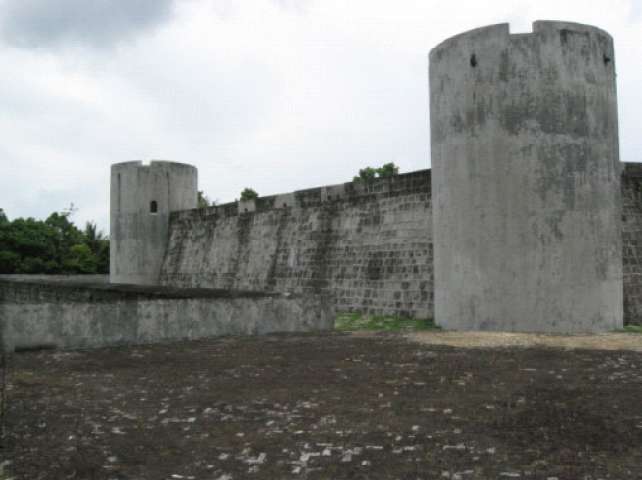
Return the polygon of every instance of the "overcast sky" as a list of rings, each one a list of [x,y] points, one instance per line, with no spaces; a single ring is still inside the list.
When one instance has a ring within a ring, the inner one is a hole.
[[[361,167],[394,161],[405,172],[430,167],[428,114],[427,55],[431,48],[449,36],[486,24],[510,22],[512,32],[528,32],[536,19],[568,20],[596,25],[612,33],[616,45],[620,124],[620,148],[622,161],[642,161],[642,0],[433,1],[331,0],[0,0],[0,205],[11,219],[22,215],[43,218],[74,203],[76,223],[93,220],[108,232],[109,168],[112,163],[137,159],[166,159],[194,164],[199,170],[199,187],[212,199],[232,202],[246,185],[264,195],[348,181]]]

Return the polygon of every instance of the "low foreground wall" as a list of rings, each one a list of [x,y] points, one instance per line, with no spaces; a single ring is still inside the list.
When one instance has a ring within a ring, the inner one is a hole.
[[[235,292],[207,289],[183,289],[121,285],[50,282],[43,280],[11,280],[0,277],[0,339],[5,350],[37,348],[89,348],[126,344],[139,344],[224,335],[259,334],[330,329],[334,324],[334,308],[323,295],[308,295],[304,296],[253,292]]]

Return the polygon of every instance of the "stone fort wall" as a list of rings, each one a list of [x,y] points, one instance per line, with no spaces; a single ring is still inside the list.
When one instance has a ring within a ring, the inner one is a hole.
[[[168,251],[161,271],[160,284],[175,286],[302,292],[329,289],[338,310],[411,315],[424,318],[432,315],[432,225],[430,199],[430,171],[425,170],[377,180],[371,183],[349,183],[260,198],[255,202],[239,202],[203,209],[178,212],[171,215]]]
[[[623,264],[623,289],[624,323],[642,325],[642,164],[636,163],[626,163],[622,177],[622,224]]]
[[[348,183],[259,198],[254,202],[235,202],[214,207],[176,212],[170,215],[168,250],[161,271],[160,284],[181,287],[200,287],[301,293],[323,289],[330,293],[338,311],[356,311],[373,314],[395,314],[426,318],[433,317],[433,276],[431,170],[422,170],[368,183]],[[625,164],[622,181],[622,193],[624,320],[627,324],[642,324],[642,164]]]

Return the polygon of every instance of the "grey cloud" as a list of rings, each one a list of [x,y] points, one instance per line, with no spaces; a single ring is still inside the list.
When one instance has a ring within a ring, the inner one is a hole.
[[[11,45],[24,48],[53,47],[68,43],[75,43],[97,47],[110,46],[169,19],[172,15],[174,0],[0,0],[0,32],[5,42]]]
[[[642,18],[642,3],[638,2],[634,0],[631,5],[631,16],[633,21],[636,21]]]
[[[272,2],[285,11],[293,12],[301,14],[307,11],[307,10],[315,0],[271,0]]]

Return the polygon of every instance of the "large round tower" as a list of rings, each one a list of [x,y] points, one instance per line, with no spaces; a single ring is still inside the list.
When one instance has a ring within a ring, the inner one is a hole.
[[[170,212],[181,210],[196,208],[197,196],[197,169],[191,165],[164,161],[153,161],[148,165],[143,165],[141,161],[131,161],[112,165],[111,170],[110,213],[110,282],[115,283],[146,284],[157,284],[168,241],[168,224]]]
[[[445,328],[460,329],[566,332],[601,331],[622,327],[622,272],[620,218],[620,178],[614,52],[611,36],[598,28],[574,23],[535,21],[532,33],[510,34],[508,24],[486,26],[448,39],[430,52],[430,97],[435,288],[435,320]]]

